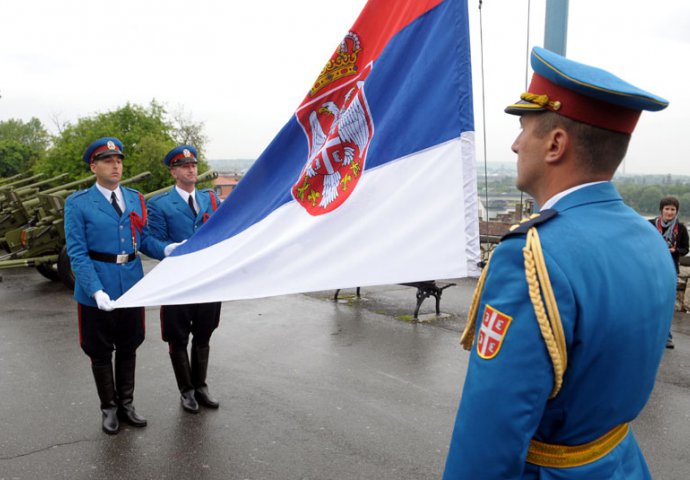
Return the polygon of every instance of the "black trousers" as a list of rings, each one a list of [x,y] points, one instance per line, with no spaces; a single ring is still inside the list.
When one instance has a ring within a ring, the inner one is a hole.
[[[92,359],[92,363],[97,364],[104,361],[110,361],[114,350],[126,354],[135,352],[144,340],[145,336],[145,309],[140,307],[117,309],[110,312],[102,311],[97,308],[78,303],[79,335],[81,349]]]
[[[170,344],[170,350],[182,349],[186,348],[191,333],[193,337],[192,342],[194,346],[208,346],[213,331],[219,326],[221,306],[220,302],[180,305],[166,305],[161,307],[160,316],[161,323],[162,339]]]

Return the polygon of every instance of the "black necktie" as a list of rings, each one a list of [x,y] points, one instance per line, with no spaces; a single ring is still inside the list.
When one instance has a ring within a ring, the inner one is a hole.
[[[193,198],[190,194],[188,198],[188,203],[195,217],[197,215],[196,208],[195,210]]]
[[[122,216],[122,211],[117,201],[117,198],[115,193],[114,190],[111,194],[111,203],[116,212],[117,212],[118,216]]]

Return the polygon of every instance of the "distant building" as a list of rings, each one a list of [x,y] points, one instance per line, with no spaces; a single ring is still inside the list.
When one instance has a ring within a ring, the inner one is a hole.
[[[240,174],[227,174],[221,173],[217,178],[213,180],[213,187],[216,194],[217,194],[221,201],[225,199],[232,191],[240,180],[242,178]]]

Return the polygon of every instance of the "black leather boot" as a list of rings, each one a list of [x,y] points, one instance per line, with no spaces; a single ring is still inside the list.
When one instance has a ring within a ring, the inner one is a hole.
[[[92,365],[92,369],[101,405],[102,417],[102,428],[105,433],[113,435],[118,433],[120,427],[117,415],[117,408],[114,382],[112,364],[109,360],[107,364]]]
[[[219,401],[212,397],[208,390],[206,380],[210,347],[209,345],[203,346],[196,346],[192,344],[192,381],[195,391],[195,397],[199,403],[209,408],[219,408]]]
[[[134,427],[145,427],[147,424],[147,420],[136,412],[133,403],[133,397],[135,382],[136,352],[126,353],[125,354],[116,352],[115,374],[118,409],[118,416],[120,420],[125,422]]]
[[[191,369],[186,349],[170,351],[170,356],[175,376],[179,390],[181,394],[181,404],[184,410],[191,413],[199,413],[199,406],[194,396],[194,390],[191,377]]]

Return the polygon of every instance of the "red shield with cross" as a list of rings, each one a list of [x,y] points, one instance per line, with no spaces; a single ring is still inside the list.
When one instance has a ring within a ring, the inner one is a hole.
[[[309,147],[306,162],[297,181],[293,186],[291,192],[296,201],[310,214],[315,216],[331,212],[345,202],[354,190],[364,170],[367,150],[374,133],[374,127],[364,91],[365,81],[371,70],[371,63],[363,68],[356,65],[357,57],[355,54],[351,75],[329,83],[327,74],[314,90],[315,98],[308,98],[296,113],[296,117],[306,135]]]
[[[512,321],[512,317],[506,315],[487,304],[485,308],[478,337],[477,346],[477,352],[480,357],[486,359],[494,358],[499,352],[508,329]]]

